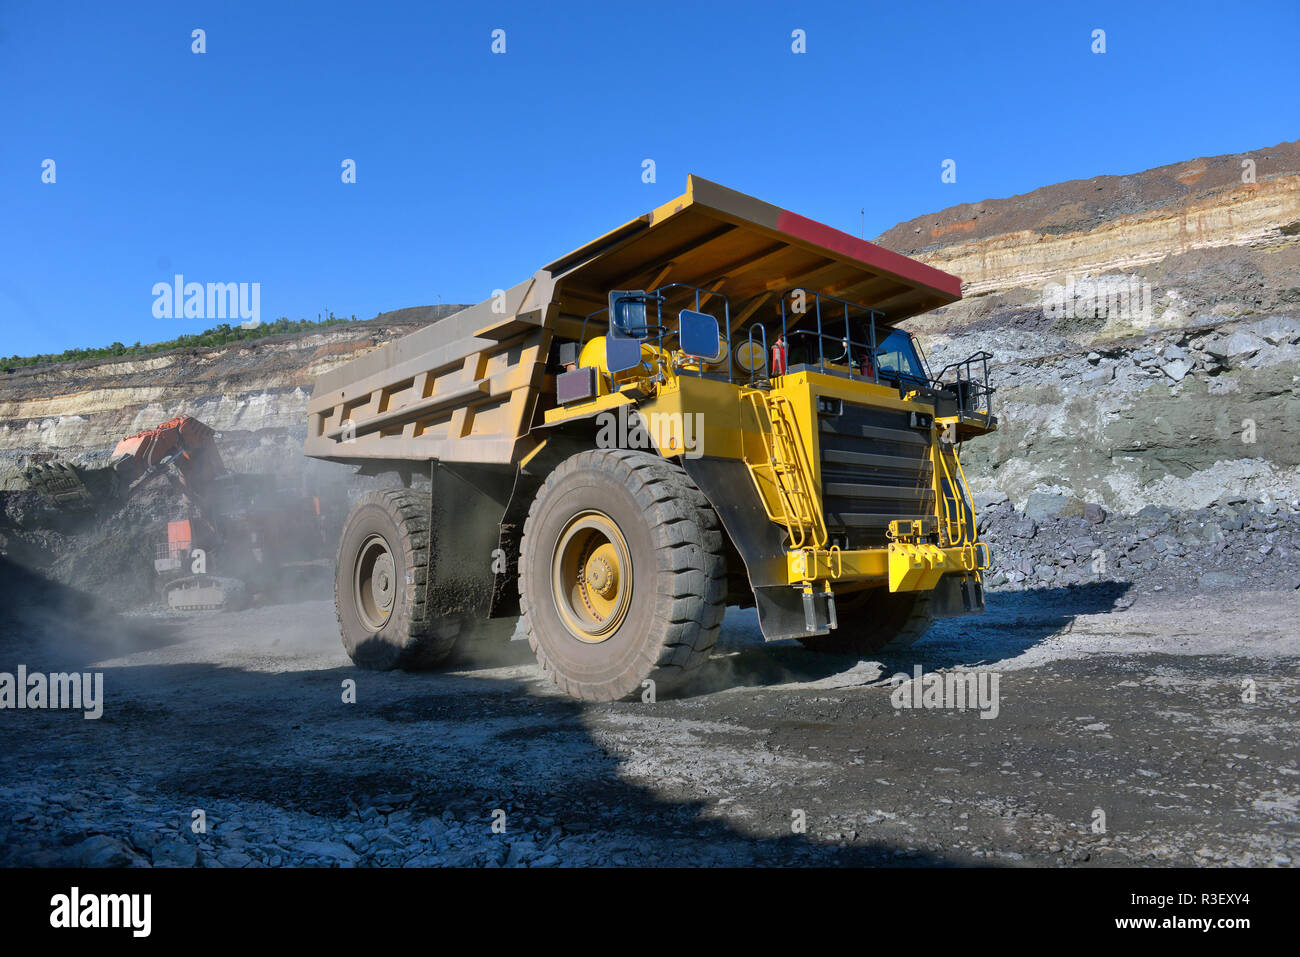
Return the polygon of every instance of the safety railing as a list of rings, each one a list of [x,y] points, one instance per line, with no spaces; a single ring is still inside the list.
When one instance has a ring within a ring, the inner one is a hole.
[[[985,571],[990,565],[990,556],[987,544],[979,541],[973,504],[970,499],[966,477],[955,447],[940,445],[937,450],[942,472],[940,494],[947,545],[961,547],[961,560],[963,568],[970,571]]]
[[[964,359],[945,366],[937,376],[932,375],[915,337],[909,335],[921,364],[920,374],[901,368],[881,368],[881,357],[892,351],[881,347],[877,319],[884,319],[883,312],[836,297],[813,291],[796,289],[787,291],[781,298],[781,332],[773,351],[782,350],[781,365],[791,365],[792,345],[798,337],[816,344],[804,364],[814,364],[824,373],[829,365],[839,373],[877,383],[885,381],[902,389],[913,388],[949,391],[955,395],[961,412],[990,416],[994,389],[989,385],[988,362],[994,356],[986,351],[979,351]],[[750,385],[777,372],[775,357],[767,352],[767,329],[760,323],[754,323],[748,330],[751,345],[757,329],[763,342],[765,362],[750,374]],[[790,330],[790,300],[801,293],[805,309],[796,315],[812,314],[816,328]],[[853,336],[854,321],[867,336],[862,340]],[[826,329],[841,324],[844,330],[842,336]]]
[[[882,312],[839,298],[797,287],[786,291],[781,298],[781,341],[786,352],[785,359],[787,363],[793,335],[812,340],[816,343],[817,369],[824,373],[828,364],[846,368],[850,378],[858,377],[870,382],[878,382],[877,356],[877,317],[884,319]],[[799,298],[803,309],[795,315],[806,315],[811,298],[811,311],[815,321],[815,329],[800,329],[791,334],[788,310],[792,298]],[[866,342],[854,339],[852,325],[855,317],[867,333]],[[826,332],[826,323],[838,324],[843,321],[843,336]],[[866,360],[861,371],[855,373],[855,368],[860,360]],[[832,343],[832,355],[827,359],[827,342]],[[839,316],[823,314],[838,312]]]
[[[988,361],[994,356],[988,351],[978,351],[965,359],[947,364],[933,380],[934,387],[954,392],[957,397],[959,410],[967,414],[991,415],[993,389],[989,384]]]
[[[971,528],[967,524],[968,511],[965,495],[964,484],[958,481],[965,478],[961,474],[959,461],[954,451],[941,445],[936,449],[942,472],[939,481],[940,501],[948,545],[963,545],[969,540],[974,540],[973,514],[971,514]],[[950,455],[955,463],[955,467],[950,467],[949,460]]]

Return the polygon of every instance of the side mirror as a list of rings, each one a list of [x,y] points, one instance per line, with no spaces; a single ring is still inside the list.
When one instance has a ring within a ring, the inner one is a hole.
[[[635,368],[642,363],[641,345],[648,335],[646,295],[644,291],[610,291],[609,296],[609,330],[605,338],[606,368],[611,375]]]
[[[606,369],[611,375],[633,369],[642,363],[642,340],[615,335],[612,326],[610,334],[605,337]]]
[[[641,339],[647,336],[647,316],[646,295],[644,291],[610,291],[609,296],[609,322],[611,338],[619,337]]]
[[[718,321],[714,316],[690,310],[682,310],[679,314],[679,341],[681,350],[686,354],[706,362],[718,362],[722,357],[722,351]]]

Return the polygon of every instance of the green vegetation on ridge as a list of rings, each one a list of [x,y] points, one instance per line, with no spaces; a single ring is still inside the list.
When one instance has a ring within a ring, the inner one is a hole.
[[[199,333],[180,336],[171,340],[147,344],[136,343],[129,346],[117,341],[105,347],[71,349],[55,354],[43,354],[32,356],[11,356],[0,360],[0,367],[10,369],[21,367],[93,359],[152,354],[183,348],[217,346],[276,335],[305,331],[355,321],[356,317],[336,317],[331,313],[321,320],[290,320],[285,317],[250,328],[223,323]]]

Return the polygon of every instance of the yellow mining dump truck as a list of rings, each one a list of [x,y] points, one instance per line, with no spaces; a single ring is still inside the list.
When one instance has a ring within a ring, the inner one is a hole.
[[[686,194],[550,263],[519,285],[320,375],[310,402],[306,455],[402,476],[403,487],[364,495],[346,523],[338,550],[335,595],[342,640],[356,665],[380,669],[436,666],[466,637],[509,632],[519,618],[542,667],[567,694],[590,700],[617,699],[677,681],[710,655],[727,605],[754,606],[766,640],[797,638],[810,649],[862,655],[912,642],[932,618],[981,612],[988,551],[979,538],[956,446],[995,428],[985,352],[931,374],[913,338],[897,322],[961,298],[959,278],[714,183],[691,176]]]

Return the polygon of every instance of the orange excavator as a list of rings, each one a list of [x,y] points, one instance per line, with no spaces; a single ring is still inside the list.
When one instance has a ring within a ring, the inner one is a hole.
[[[99,510],[106,505],[119,507],[154,477],[164,475],[200,508],[204,489],[215,479],[227,473],[214,443],[215,431],[191,416],[179,415],[154,428],[144,430],[120,440],[105,467],[87,468],[60,461],[36,463],[24,471],[25,480],[52,506],[77,511]]]
[[[58,461],[35,464],[23,472],[29,484],[52,507],[79,512],[116,512],[144,487],[163,476],[187,503],[184,516],[167,521],[167,539],[157,545],[154,563],[163,600],[170,609],[180,611],[240,608],[250,596],[266,591],[292,571],[325,560],[320,497],[282,488],[273,476],[230,473],[225,467],[216,446],[217,433],[204,423],[184,414],[120,440],[104,467],[89,468]]]

